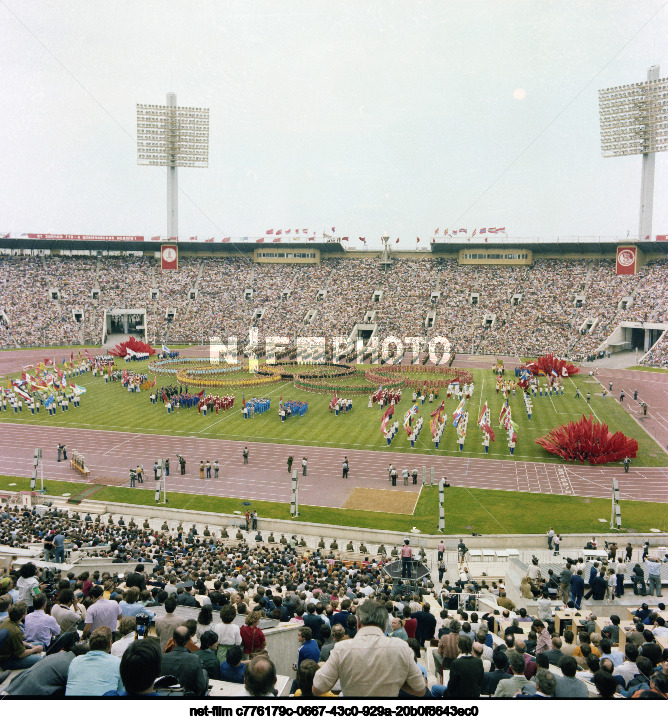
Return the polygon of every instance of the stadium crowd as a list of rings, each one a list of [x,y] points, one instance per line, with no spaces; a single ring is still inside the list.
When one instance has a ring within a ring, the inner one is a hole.
[[[161,273],[155,260],[147,257],[5,256],[0,256],[1,308],[8,320],[0,324],[0,347],[89,342],[99,342],[105,310],[117,308],[147,308],[150,341],[199,342],[216,333],[223,338],[235,336],[244,344],[253,324],[262,336],[284,335],[292,339],[297,335],[349,336],[355,322],[363,322],[366,312],[375,311],[379,335],[431,337],[445,334],[458,352],[534,356],[549,348],[558,355],[582,358],[592,355],[620,322],[666,322],[668,303],[668,262],[655,260],[642,267],[636,276],[617,276],[613,260],[538,259],[530,266],[460,266],[453,260],[426,258],[422,260],[397,259],[385,269],[379,257],[326,259],[317,265],[254,264],[245,258],[180,258],[178,272]],[[664,342],[650,353],[645,363],[665,364]],[[426,330],[425,319],[430,310],[436,310],[436,326]],[[438,303],[431,304],[431,292],[440,292]],[[74,319],[73,310],[84,313],[80,323]],[[313,321],[305,323],[307,312],[316,311]],[[166,319],[168,309],[175,313],[173,320]],[[51,290],[59,291],[59,298],[51,299]],[[327,290],[325,298],[317,298],[320,290]]]
[[[496,599],[496,609],[485,613],[466,610],[467,593],[481,586],[463,579],[443,586],[442,607],[433,602],[434,585],[430,580],[410,590],[392,585],[381,567],[388,554],[383,546],[360,561],[345,563],[338,557],[336,541],[309,549],[305,541],[232,528],[233,539],[224,527],[218,536],[207,528],[151,527],[150,522],[85,516],[53,510],[42,516],[31,510],[5,506],[0,511],[0,543],[20,549],[36,542],[43,546],[44,561],[26,563],[0,578],[0,669],[23,671],[10,678],[5,693],[30,696],[174,695],[204,696],[211,681],[225,681],[233,696],[273,696],[277,682],[276,666],[268,651],[263,619],[299,628],[292,691],[295,696],[408,696],[474,699],[484,696],[668,698],[668,653],[656,640],[668,636],[663,603],[656,611],[644,602],[635,611],[635,625],[620,648],[620,619],[614,614],[599,632],[595,615],[583,613],[578,634],[555,618],[555,609],[574,603],[582,589],[571,579],[582,579],[582,570],[567,562],[557,581],[559,600],[554,598],[553,580],[529,569],[527,576],[539,597],[536,615],[517,607],[496,584],[486,588]],[[132,564],[134,569],[119,575],[112,570],[54,573],[51,558],[62,559],[66,545]],[[437,681],[429,683],[424,661],[427,654],[434,659]],[[154,683],[161,676],[174,676],[167,690]]]

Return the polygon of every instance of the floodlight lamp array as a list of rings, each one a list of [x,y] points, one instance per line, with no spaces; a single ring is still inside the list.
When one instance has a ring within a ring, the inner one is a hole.
[[[599,90],[599,101],[602,157],[611,157],[660,152],[668,149],[668,78],[665,78]]]
[[[209,110],[204,108],[180,106],[150,105],[137,104],[137,142],[138,164],[145,165],[179,167],[208,167],[209,125]]]

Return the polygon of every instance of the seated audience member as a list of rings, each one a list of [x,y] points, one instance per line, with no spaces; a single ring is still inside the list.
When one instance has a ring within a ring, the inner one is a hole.
[[[314,696],[312,691],[313,683],[313,679],[318,669],[318,664],[314,661],[310,659],[305,659],[299,666],[296,673],[296,689],[293,697],[310,698],[330,698],[338,696],[330,691],[319,697]]]
[[[526,664],[525,657],[514,651],[508,655],[512,677],[499,681],[496,690],[494,694],[494,698],[512,697],[521,692],[527,681],[524,674]]]
[[[213,631],[209,630],[202,633],[200,640],[200,649],[194,653],[200,658],[202,666],[208,675],[209,679],[220,680],[220,663],[218,660],[217,651],[218,639],[217,634]]]
[[[256,656],[247,664],[244,677],[244,688],[240,696],[258,697],[275,697],[275,685],[277,681],[277,676],[275,666],[268,656]]]
[[[617,683],[613,678],[611,674],[601,669],[593,675],[592,679],[600,698],[609,699],[613,699],[617,688]]]
[[[111,655],[121,658],[127,647],[136,640],[136,617],[128,616],[121,619],[118,632],[119,639],[113,643],[111,649]]]
[[[578,668],[576,660],[571,656],[563,655],[559,662],[559,666],[564,676],[557,678],[555,696],[557,698],[588,698],[588,689],[583,681],[575,677]]]
[[[647,699],[668,699],[668,676],[664,673],[656,673],[650,677],[650,688],[641,692],[638,696],[634,696],[634,698]]]
[[[154,683],[161,674],[161,665],[162,657],[159,642],[156,638],[144,638],[133,642],[124,652],[120,665],[120,672],[125,692],[108,692],[105,696],[155,697],[159,694],[154,690]]]
[[[85,608],[79,604],[72,589],[68,587],[61,590],[58,596],[58,603],[54,604],[51,609],[51,615],[56,621],[60,627],[62,634],[76,629],[79,623],[85,620]]]
[[[219,668],[220,680],[240,684],[244,683],[244,677],[246,665],[242,660],[243,653],[240,646],[233,645],[228,647],[226,653],[226,660],[221,663]]]
[[[30,644],[37,644],[42,645],[46,650],[51,644],[53,639],[61,633],[61,629],[55,618],[45,613],[46,595],[39,593],[33,597],[33,612],[27,615],[24,621],[24,627],[25,641]]]
[[[196,622],[191,634],[187,626],[179,626],[173,631],[174,649],[169,653],[162,654],[161,674],[175,676],[188,695],[195,696],[204,696],[207,689],[208,677],[202,666],[200,659],[193,653],[188,650],[187,645],[196,629]]]
[[[531,697],[536,698],[550,698],[554,697],[557,683],[557,680],[553,674],[547,670],[540,668],[536,674],[535,679],[535,693],[531,695],[520,694],[516,695],[521,698]]]
[[[0,625],[0,631],[4,630],[8,631],[8,637],[0,649],[0,667],[6,671],[29,668],[40,660],[40,655],[44,650],[43,645],[27,645],[24,641],[24,635],[21,626],[27,614],[27,605],[21,601],[10,606],[8,610],[8,617]]]
[[[77,645],[78,637],[76,633],[67,632],[59,640],[60,650],[42,658],[38,662],[15,677],[11,680],[6,690],[10,696],[64,696],[66,687],[69,667],[75,656],[85,654],[89,647],[83,644]]]
[[[481,694],[490,696],[494,695],[499,682],[504,679],[509,679],[513,676],[505,671],[508,667],[508,659],[506,655],[503,651],[495,651],[492,657],[493,669],[485,673],[484,676]]]
[[[85,655],[74,658],[69,667],[66,691],[66,696],[101,696],[110,691],[123,691],[124,689],[120,674],[120,658],[110,655],[112,643],[112,633],[108,626],[100,626],[91,633],[89,641],[89,651]]]

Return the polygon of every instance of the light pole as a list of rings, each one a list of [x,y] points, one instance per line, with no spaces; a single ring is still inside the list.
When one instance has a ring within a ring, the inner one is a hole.
[[[177,106],[175,93],[167,93],[167,105],[151,105],[137,104],[137,160],[139,165],[162,166],[167,168],[167,234],[170,239],[178,240],[178,167],[208,167],[209,133],[209,108]]]
[[[646,81],[638,83],[599,90],[601,145],[603,157],[616,157],[641,154],[643,156],[638,241],[651,240],[654,180],[655,153],[668,150],[668,78],[659,79],[659,65],[649,67]]]

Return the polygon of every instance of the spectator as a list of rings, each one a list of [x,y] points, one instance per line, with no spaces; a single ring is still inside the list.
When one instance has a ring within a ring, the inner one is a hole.
[[[109,600],[103,598],[103,588],[97,584],[91,589],[90,596],[93,602],[88,608],[85,619],[85,624],[83,632],[83,638],[86,639],[96,629],[103,626],[110,629],[111,633],[115,633],[118,623],[122,616],[119,604],[115,601]]]
[[[172,652],[163,654],[161,665],[161,673],[165,675],[171,675],[175,676],[188,695],[202,697],[207,691],[208,677],[202,666],[201,660],[195,654],[190,652],[186,647],[190,637],[188,629],[184,626],[178,626],[173,633],[173,638],[175,646]]]
[[[112,640],[112,632],[108,626],[98,626],[90,633],[89,650],[85,655],[74,658],[69,667],[65,696],[101,696],[110,691],[123,691],[124,689],[120,674],[120,658],[110,655]]]
[[[215,632],[209,630],[202,633],[200,640],[200,649],[194,653],[200,659],[203,668],[210,679],[220,680],[221,665],[217,655],[218,638]]]
[[[563,676],[556,679],[556,690],[554,694],[555,698],[588,698],[588,691],[584,682],[579,679],[575,678],[578,666],[576,660],[571,656],[563,655],[559,662],[559,666],[562,672]]]
[[[42,658],[38,655],[44,651],[43,645],[32,645],[24,643],[24,636],[21,626],[27,614],[27,608],[25,602],[21,601],[9,607],[8,617],[0,626],[0,631],[4,630],[8,631],[8,637],[0,649],[0,666],[5,670],[26,669],[37,663]]]
[[[53,639],[61,633],[61,628],[53,617],[46,614],[44,610],[47,600],[45,595],[39,593],[33,597],[33,612],[27,615],[24,622],[24,632],[26,642],[32,645],[41,645],[45,650],[51,645]]]
[[[243,655],[240,646],[232,645],[227,648],[226,655],[226,659],[221,663],[219,668],[220,680],[240,684],[244,683],[244,678],[246,665],[242,660]]]
[[[526,663],[524,656],[515,652],[507,654],[513,676],[499,681],[496,690],[494,694],[494,698],[504,698],[512,697],[522,690],[526,683],[526,679],[524,674]]]
[[[367,600],[362,603],[357,612],[359,631],[355,638],[336,644],[327,661],[316,673],[312,690],[315,695],[321,695],[332,688],[338,679],[344,696],[374,696],[395,697],[400,689],[417,696],[423,696],[425,692],[424,679],[414,660],[412,651],[407,644],[399,639],[386,638],[384,634],[387,624],[388,614],[383,604],[372,600]]]
[[[88,647],[82,644],[76,645],[78,634],[67,632],[62,638],[60,644],[60,650],[42,658],[36,663],[13,678],[6,689],[7,693],[11,696],[30,696],[61,697],[65,695],[69,667],[75,656],[85,654]]]
[[[132,616],[128,616],[121,619],[119,626],[119,632],[120,638],[112,644],[110,654],[115,656],[121,659],[126,649],[136,640],[136,630],[137,628],[136,617]]]
[[[175,596],[169,596],[164,603],[165,614],[157,618],[155,622],[155,628],[160,644],[161,652],[164,652],[168,643],[173,637],[174,630],[183,623],[182,619],[178,617],[175,613],[177,605]]]
[[[259,612],[253,611],[245,618],[245,623],[240,630],[240,634],[242,641],[244,654],[246,658],[250,658],[264,651],[266,646],[266,642],[264,634],[258,626],[261,616]]]
[[[268,656],[260,655],[250,660],[246,667],[244,678],[244,689],[240,696],[261,697],[274,697],[277,678],[275,666]]]

